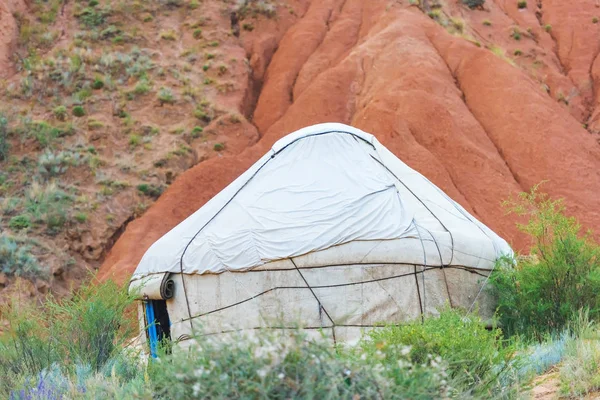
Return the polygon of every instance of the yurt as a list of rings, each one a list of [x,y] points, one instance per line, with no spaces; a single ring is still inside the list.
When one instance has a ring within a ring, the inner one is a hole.
[[[490,316],[494,305],[484,287],[498,257],[513,253],[508,244],[423,176],[406,165],[368,133],[342,124],[328,123],[308,127],[285,136],[248,170],[198,210],[154,243],[145,253],[131,279],[130,287],[140,298],[140,322],[152,347],[162,338],[181,341],[200,335],[224,335],[229,332],[250,331],[265,327],[280,329],[296,327],[327,335],[332,341],[349,342],[356,340],[364,330],[380,325],[412,320],[426,314],[433,314],[446,305],[478,310],[485,318]]]

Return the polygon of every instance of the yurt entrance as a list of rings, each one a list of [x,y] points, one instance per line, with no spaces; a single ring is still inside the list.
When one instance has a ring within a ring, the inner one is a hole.
[[[158,347],[160,343],[170,343],[171,337],[171,320],[168,312],[167,301],[173,297],[174,293],[174,283],[170,273],[160,273],[158,274],[153,274],[137,282],[137,284],[130,286],[130,291],[141,300],[139,318],[140,324],[143,324],[143,330],[145,330],[146,338],[150,348],[152,357],[156,358]]]
[[[168,313],[166,302],[166,300],[144,300],[144,307],[145,325],[147,328],[146,336],[149,343],[152,358],[157,358],[157,351],[159,343],[163,343],[171,340],[171,334],[170,330],[171,324]]]

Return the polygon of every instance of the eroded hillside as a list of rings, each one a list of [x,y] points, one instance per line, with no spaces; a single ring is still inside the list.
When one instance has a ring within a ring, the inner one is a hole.
[[[38,4],[25,5],[4,1],[0,34],[7,38],[0,62],[5,67],[1,110],[7,119],[8,155],[1,163],[2,235],[27,243],[49,274],[37,280],[37,290],[67,290],[69,282],[82,280],[86,269],[96,269],[104,259],[101,275],[123,278],[132,272],[147,246],[198,208],[256,161],[281,136],[310,124],[334,121],[350,124],[371,133],[410,166],[418,170],[518,248],[527,246],[502,208],[500,201],[545,179],[544,191],[567,199],[569,210],[591,229],[600,227],[600,214],[595,197],[600,188],[600,159],[598,103],[600,32],[600,9],[594,0],[570,4],[559,1],[486,1],[482,7],[470,8],[461,1],[322,0],[318,1],[200,1],[166,0],[162,2],[52,2],[39,4],[55,9],[54,18],[42,23]]]

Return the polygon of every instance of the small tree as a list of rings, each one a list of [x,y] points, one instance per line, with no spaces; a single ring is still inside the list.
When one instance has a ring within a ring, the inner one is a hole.
[[[566,216],[564,202],[560,200],[552,200],[545,194],[538,192],[538,185],[533,188],[530,193],[521,193],[517,200],[509,200],[505,204],[512,213],[530,218],[527,223],[518,225],[519,229],[529,235],[533,239],[532,256],[522,258],[516,263],[512,260],[502,259],[491,280],[499,299],[498,310],[503,327],[508,334],[523,333],[540,338],[544,333],[563,329],[569,325],[581,309],[588,309],[592,318],[600,318],[600,246],[592,240],[591,232],[581,235],[581,227],[575,218]]]

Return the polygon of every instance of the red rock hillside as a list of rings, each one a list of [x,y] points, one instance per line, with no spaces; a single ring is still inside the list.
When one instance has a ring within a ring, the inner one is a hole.
[[[597,134],[600,130],[600,62],[597,57],[600,49],[600,9],[597,1],[529,0],[520,6],[516,0],[487,0],[481,8],[470,9],[461,1],[355,0],[280,1],[274,18],[254,19],[252,32],[242,28],[239,43],[245,49],[251,70],[252,93],[240,111],[258,129],[258,141],[241,152],[225,151],[222,157],[213,157],[184,172],[143,215],[129,224],[102,264],[100,275],[122,281],[133,272],[144,251],[158,238],[197,209],[249,167],[282,136],[307,125],[334,121],[349,124],[371,133],[407,164],[419,171],[517,248],[526,248],[525,239],[517,233],[514,219],[506,217],[500,201],[546,179],[543,189],[554,197],[565,197],[569,211],[591,229],[600,228],[600,147]]]

